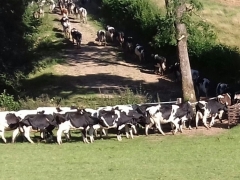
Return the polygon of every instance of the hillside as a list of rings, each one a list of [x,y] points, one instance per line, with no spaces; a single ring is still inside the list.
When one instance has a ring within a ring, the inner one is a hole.
[[[205,8],[201,11],[196,13],[200,16],[198,16],[194,15],[194,18],[198,19],[202,19],[213,25],[216,31],[219,41],[220,42],[227,45],[232,46],[236,46],[240,48],[240,41],[237,41],[240,37],[239,29],[238,28],[240,24],[240,10],[239,12],[240,1],[238,0],[201,0],[202,3],[204,7]],[[150,0],[154,3],[159,5],[158,6],[162,9],[165,5],[163,0],[162,1],[156,0]]]

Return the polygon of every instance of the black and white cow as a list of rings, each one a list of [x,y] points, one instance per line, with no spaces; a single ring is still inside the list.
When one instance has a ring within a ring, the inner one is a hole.
[[[216,89],[216,96],[226,93],[229,87],[228,88],[228,84],[224,83],[218,83]]]
[[[124,32],[120,31],[114,31],[113,35],[113,39],[117,41],[121,47],[122,47],[122,46],[124,42]]]
[[[63,16],[65,17],[62,17],[60,21],[63,28],[63,33],[64,31],[65,37],[66,37],[70,39],[70,31],[71,27],[69,18],[67,16]]]
[[[190,102],[189,103],[188,101],[181,104],[175,105],[162,105],[164,106],[159,105],[147,108],[147,116],[149,117],[150,121],[150,123],[146,125],[145,132],[147,136],[148,134],[148,128],[155,124],[155,125],[161,134],[165,135],[166,134],[162,131],[161,124],[164,124],[171,123],[172,129],[173,134],[177,134],[175,133],[179,130],[181,132],[182,132],[183,124],[188,120],[191,122],[192,119],[194,114],[193,111],[193,109]],[[175,128],[175,130],[173,130],[174,126]]]
[[[209,97],[210,93],[209,95],[210,85],[210,80],[206,78],[199,77],[196,82],[196,86],[197,94],[199,97],[202,95],[205,97]]]
[[[110,111],[102,110],[99,112],[99,118],[104,128],[108,129],[113,128],[117,128],[117,137],[118,141],[120,141],[122,140],[121,135],[121,131],[125,126],[133,139],[132,130],[132,126],[134,126],[137,124],[138,120],[142,115],[138,113],[134,110],[128,109],[127,112],[128,110],[127,114],[125,110],[122,110],[124,111],[114,109]]]
[[[97,33],[97,38],[100,45],[104,44],[106,47],[106,31],[104,30],[99,30]]]
[[[128,36],[124,39],[124,43],[126,52],[131,53],[135,52],[134,51],[134,41],[133,37],[129,36]]]
[[[21,118],[16,116],[14,111],[2,111],[4,112],[0,112],[0,135],[2,139],[5,142],[3,143],[7,143],[7,141],[4,135],[4,132],[7,131],[12,131],[13,129],[12,142],[13,143],[14,143],[17,136],[19,132],[19,128],[18,130],[20,119],[21,121]]]
[[[175,64],[170,66],[169,69],[170,71],[174,73],[175,77],[175,81],[180,81],[181,79],[181,74],[180,63],[176,62]],[[196,83],[200,75],[199,71],[197,70],[191,69],[192,79],[194,83]]]
[[[87,131],[89,128],[90,142],[92,143],[94,139],[93,140],[94,127],[92,126],[97,125],[100,123],[99,119],[94,117],[90,116],[90,113],[87,112],[83,109],[78,109],[77,112],[68,112],[64,114],[56,114],[54,113],[55,118],[56,116],[56,121],[59,127],[57,133],[57,141],[59,145],[62,144],[62,140],[61,137],[63,132],[69,139],[69,131],[78,129],[82,131],[81,132],[83,137],[83,142],[85,143],[89,143],[88,139],[87,138]]]
[[[222,115],[224,111],[225,113],[227,110],[226,99],[223,98],[223,95],[219,95],[218,98],[211,99],[207,101],[198,101],[195,108],[196,108],[196,120],[195,118],[196,124],[196,130],[198,127],[198,123],[199,119],[202,119],[204,125],[207,129],[211,128],[214,125],[215,119],[218,115],[221,122]],[[210,118],[211,116],[211,120],[209,126],[207,124],[207,118]],[[226,96],[227,98],[227,95]]]
[[[136,55],[140,62],[145,61],[145,54],[143,46],[142,46],[138,44],[136,44],[135,51],[135,55]]]
[[[106,32],[106,36],[110,38],[113,43],[113,37],[115,32],[115,28],[109,25],[108,24],[105,28]]]
[[[75,5],[73,2],[68,2],[67,5],[67,7],[69,15],[74,13]]]
[[[76,28],[72,28],[71,31],[72,41],[74,45],[74,40],[76,40],[77,46],[79,48],[81,48],[82,35]]]
[[[155,68],[154,73],[157,74],[163,75],[163,74],[166,70],[166,58],[162,56],[160,56],[157,54],[154,55],[153,53],[151,56],[153,59],[155,63],[155,66],[154,64]]]
[[[39,114],[29,114],[24,117],[20,122],[19,124],[20,132],[24,134],[25,138],[31,143],[35,143],[31,140],[30,136],[30,132],[38,132],[43,133],[43,138],[47,137],[45,135],[47,134],[53,137],[53,130],[57,125],[56,121],[53,115],[51,114],[44,114],[44,112],[40,112]]]

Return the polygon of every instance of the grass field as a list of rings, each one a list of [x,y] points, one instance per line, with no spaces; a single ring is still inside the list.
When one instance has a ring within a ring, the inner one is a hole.
[[[192,16],[198,20],[204,20],[209,23],[213,25],[217,34],[219,41],[220,42],[226,45],[232,46],[236,46],[240,49],[240,41],[236,40],[240,38],[240,34],[238,28],[240,24],[240,12],[239,10],[240,6],[235,6],[231,5],[231,1],[230,0],[228,4],[219,2],[221,1],[215,0],[201,0],[200,2],[204,5],[204,9],[196,13],[201,16],[201,18],[198,16],[194,15]],[[165,2],[162,0],[161,1],[157,0],[150,0],[154,3],[159,5],[158,6],[162,9],[166,8],[165,7]]]
[[[163,136],[159,134],[147,136],[139,136],[132,140],[124,137],[122,142],[118,142],[115,135],[109,139],[97,140],[92,144],[83,144],[78,134],[72,133],[73,137],[73,142],[65,142],[60,146],[54,143],[50,144],[41,143],[32,145],[26,142],[22,143],[18,142],[14,144],[0,144],[0,154],[1,168],[0,179],[12,179],[16,180],[35,179],[35,180],[42,179],[73,179],[83,179],[90,180],[94,179],[103,180],[113,179],[118,180],[140,180],[149,179],[158,180],[162,179],[181,180],[186,180],[190,179],[199,180],[203,179],[210,180],[240,179],[240,173],[237,169],[240,165],[240,156],[239,151],[240,135],[239,133],[240,127],[236,127],[220,135],[210,136],[199,135],[195,136],[175,135],[171,135]]]

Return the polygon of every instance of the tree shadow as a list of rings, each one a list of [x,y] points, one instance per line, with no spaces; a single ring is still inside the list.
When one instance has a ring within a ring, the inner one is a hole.
[[[47,94],[51,97],[61,97],[67,99],[75,95],[94,95],[102,93],[103,94],[109,94],[116,93],[114,94],[122,93],[118,90],[126,90],[126,88],[130,88],[134,94],[139,93],[139,88],[143,88],[141,90],[146,92],[152,95],[153,99],[156,100],[159,98],[163,101],[168,101],[177,98],[181,96],[181,89],[178,84],[160,78],[158,83],[149,83],[142,80],[134,80],[131,78],[122,77],[121,75],[113,75],[106,73],[102,73],[83,75],[78,76],[62,75],[55,75],[51,73],[46,73],[34,78],[22,81],[23,87],[26,87],[21,89],[21,95],[22,97],[26,96],[36,98],[43,94]]]
[[[62,30],[58,28],[54,28],[56,27],[52,28],[53,31],[58,33],[62,33]]]

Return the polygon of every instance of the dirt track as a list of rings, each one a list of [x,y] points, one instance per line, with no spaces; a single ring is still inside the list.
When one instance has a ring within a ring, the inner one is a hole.
[[[153,72],[147,69],[142,68],[135,59],[130,60],[131,64],[122,58],[122,49],[113,44],[109,43],[106,47],[102,46],[99,46],[97,40],[95,42],[97,29],[92,25],[92,21],[87,24],[80,24],[78,20],[72,15],[70,15],[72,26],[76,28],[81,32],[83,36],[81,49],[77,49],[75,44],[70,43],[70,46],[65,49],[65,55],[67,65],[63,64],[64,65],[59,64],[54,67],[54,71],[62,75],[67,75],[79,77],[77,82],[73,83],[78,83],[77,85],[92,91],[99,91],[99,87],[101,89],[101,93],[107,94],[114,90],[128,87],[134,90],[139,89],[140,85],[143,89],[143,90],[154,95],[158,94],[161,100],[167,101],[171,99],[175,99],[181,95],[180,84],[177,84],[167,77],[161,77],[158,75],[153,74]],[[60,23],[54,21],[55,28],[62,30]],[[56,19],[61,19],[60,15],[55,14]]]

